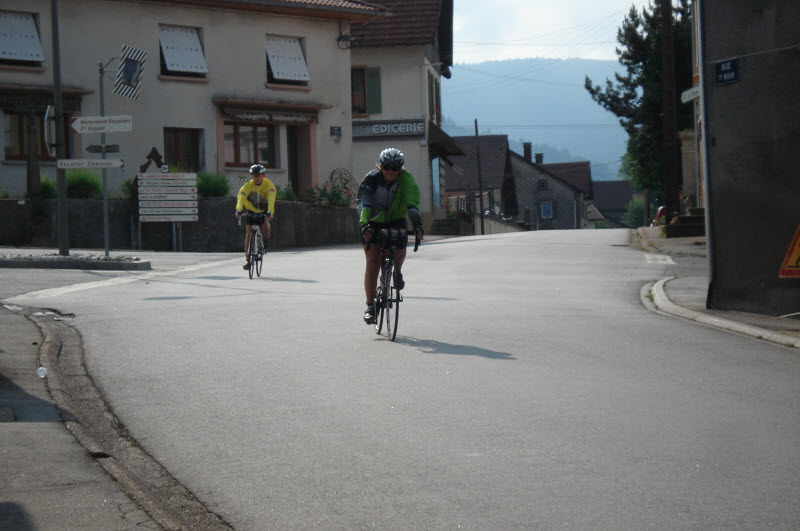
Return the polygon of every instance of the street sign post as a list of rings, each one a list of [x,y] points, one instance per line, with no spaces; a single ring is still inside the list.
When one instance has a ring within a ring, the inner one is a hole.
[[[140,221],[145,222],[158,222],[171,221],[175,222],[190,221],[198,221],[198,208],[196,183],[197,175],[193,173],[140,173],[137,177]]]
[[[88,133],[132,132],[132,117],[128,115],[121,116],[79,116],[70,119],[70,127],[76,132],[81,134]]]
[[[59,159],[57,162],[57,169],[96,168],[100,169],[111,168],[116,168],[123,167],[124,161],[120,159]]]

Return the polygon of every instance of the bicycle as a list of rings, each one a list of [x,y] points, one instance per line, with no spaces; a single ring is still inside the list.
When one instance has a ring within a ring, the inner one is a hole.
[[[249,266],[249,278],[252,279],[254,272],[260,278],[263,264],[262,260],[266,250],[263,245],[262,232],[261,227],[266,219],[266,215],[262,213],[246,212],[243,216],[240,216],[238,223],[241,226],[242,217],[246,217],[246,222],[251,228],[251,232],[250,239],[247,243],[247,255]]]
[[[373,302],[376,313],[375,328],[376,334],[380,334],[383,329],[385,319],[387,337],[393,342],[396,338],[399,316],[399,306],[403,299],[399,287],[400,271],[396,268],[394,250],[407,242],[408,231],[402,228],[394,229],[383,228],[377,231],[375,238],[381,257],[381,267],[378,284]],[[420,240],[415,238],[414,253],[419,249]],[[371,243],[367,243],[368,250]]]

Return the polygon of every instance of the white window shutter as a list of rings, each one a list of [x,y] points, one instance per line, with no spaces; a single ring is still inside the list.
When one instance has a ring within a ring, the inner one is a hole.
[[[272,73],[275,79],[289,81],[310,81],[310,77],[304,55],[298,38],[266,35],[266,48]]]
[[[167,69],[172,72],[207,74],[208,70],[198,33],[196,28],[168,25],[160,25],[160,43]]]
[[[34,19],[33,14],[4,11],[0,11],[0,59],[15,61],[44,61],[43,51]]]

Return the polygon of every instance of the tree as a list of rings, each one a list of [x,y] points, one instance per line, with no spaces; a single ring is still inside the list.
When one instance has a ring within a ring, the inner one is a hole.
[[[585,77],[585,88],[597,103],[619,117],[622,126],[628,134],[626,153],[623,158],[622,175],[630,180],[635,189],[654,191],[660,191],[663,187],[663,141],[660,6],[666,0],[662,0],[649,8],[643,7],[640,14],[633,5],[618,31],[617,39],[620,45],[616,50],[619,62],[625,67],[627,74],[615,74],[615,83],[608,79],[604,88],[594,84],[589,77]],[[691,30],[689,0],[677,0],[673,21],[678,95],[692,84],[691,49]],[[691,106],[681,106],[678,102],[680,128],[692,127],[693,118]]]

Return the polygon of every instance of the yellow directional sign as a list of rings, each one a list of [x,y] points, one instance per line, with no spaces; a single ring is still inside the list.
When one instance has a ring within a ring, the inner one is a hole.
[[[779,278],[800,278],[800,227],[798,227],[788,251],[783,261],[779,274]]]

